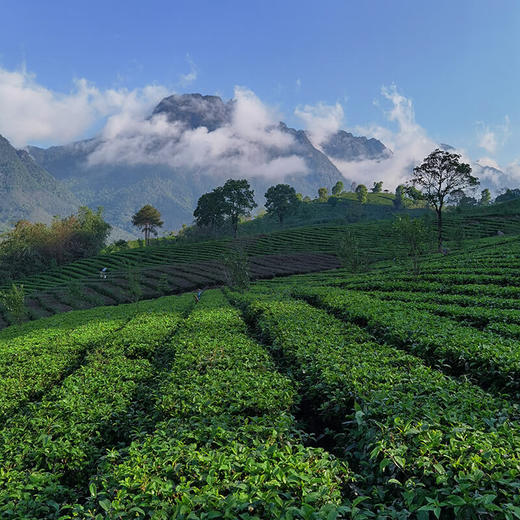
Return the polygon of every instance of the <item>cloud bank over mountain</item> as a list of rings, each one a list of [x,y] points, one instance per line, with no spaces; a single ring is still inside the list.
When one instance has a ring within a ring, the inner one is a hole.
[[[215,128],[204,126],[193,126],[181,120],[170,121],[167,113],[156,112],[150,117],[142,117],[142,114],[123,112],[110,117],[102,133],[100,144],[89,157],[89,165],[118,163],[133,164],[166,164],[176,168],[188,168],[214,175],[227,175],[236,176],[242,174],[248,177],[263,177],[275,179],[291,175],[308,173],[308,168],[300,156],[286,152],[296,145],[294,138],[279,127],[280,116],[261,102],[253,92],[243,87],[236,87],[234,97],[227,113],[220,98],[216,98],[212,105],[201,96],[198,107],[190,97],[190,117],[199,114],[202,119],[208,111],[219,109],[220,120],[214,120]]]
[[[167,113],[150,113],[159,101],[171,93],[171,89],[160,85],[150,85],[131,90],[122,88],[102,89],[83,78],[75,80],[69,93],[57,92],[42,85],[24,67],[11,71],[0,67],[0,134],[5,136],[18,148],[30,143],[57,144],[67,143],[97,132],[97,144],[88,158],[89,165],[113,164],[144,165],[165,164],[175,168],[186,168],[210,175],[257,177],[274,180],[309,174],[309,166],[298,151],[300,145],[294,135],[278,125],[284,116],[261,101],[253,91],[244,87],[235,87],[233,100],[224,105],[225,114],[212,114],[218,124],[191,125],[181,120],[171,120]],[[296,106],[293,115],[302,121],[307,136],[317,150],[324,152],[345,178],[367,184],[375,180],[383,180],[385,187],[392,189],[407,179],[413,167],[439,145],[416,120],[412,100],[403,95],[395,85],[381,88],[381,97],[376,103],[382,110],[386,123],[355,126],[351,131],[381,141],[392,152],[381,156],[364,157],[359,154],[345,159],[326,152],[329,141],[339,142],[338,132],[348,127],[348,113],[340,102],[329,104],[321,102]],[[496,192],[502,188],[520,183],[520,164],[518,160],[504,166],[498,163],[496,156],[511,134],[509,117],[505,116],[502,122],[492,125],[481,122],[476,123],[478,146],[485,151],[485,156],[470,159],[464,149],[459,150],[474,166],[475,174],[481,176],[482,184]],[[185,86],[197,78],[197,68],[188,55],[189,72],[180,78]],[[206,103],[198,112],[213,108]]]

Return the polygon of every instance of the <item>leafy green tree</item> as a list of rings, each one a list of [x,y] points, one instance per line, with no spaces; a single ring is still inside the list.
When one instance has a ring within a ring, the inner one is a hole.
[[[328,192],[327,188],[323,187],[322,187],[318,189],[318,197],[319,201],[324,202],[328,199]]]
[[[5,310],[9,322],[18,324],[28,319],[28,311],[25,302],[25,293],[23,285],[17,285],[13,283],[10,289],[2,291],[0,291],[0,307]]]
[[[64,218],[55,217],[50,225],[39,223],[34,223],[24,220],[17,222],[13,229],[2,235],[0,249],[0,271],[5,279],[11,279],[41,271],[51,267],[98,254],[105,245],[111,226],[103,220],[101,207],[95,212],[86,207],[80,207],[77,213]]]
[[[144,206],[132,216],[132,224],[140,229],[144,234],[145,244],[149,245],[150,234],[157,235],[157,228],[162,227],[163,223],[160,212],[154,207],[148,204]]]
[[[223,225],[225,218],[226,206],[222,187],[218,187],[211,192],[204,194],[198,199],[198,203],[194,213],[193,212],[198,227],[209,226],[213,233],[215,233],[217,229]]]
[[[77,234],[80,242],[83,244],[82,249],[83,256],[93,256],[99,253],[103,249],[110,234],[112,226],[106,222],[103,217],[103,208],[99,206],[95,212],[86,206],[79,207],[77,215],[78,227]]]
[[[507,188],[505,192],[497,196],[495,200],[495,203],[501,203],[520,198],[520,188],[516,188],[512,189]]]
[[[429,240],[429,230],[422,219],[412,219],[407,215],[397,217],[393,224],[393,229],[397,234],[404,249],[405,253],[412,263],[414,273],[418,275],[420,270],[419,265],[420,256],[426,251]]]
[[[362,250],[359,239],[348,229],[341,237],[338,243],[337,254],[344,267],[352,272],[357,272],[366,270],[368,264],[365,252]]]
[[[361,184],[357,186],[355,191],[357,195],[357,198],[360,203],[364,204],[367,202],[368,198],[368,191],[365,185]]]
[[[254,200],[254,192],[251,188],[249,183],[246,179],[238,180],[229,179],[222,188],[222,193],[224,200],[224,211],[227,216],[229,216],[235,237],[237,236],[238,225],[240,217],[250,215],[250,211],[257,206]]]
[[[383,181],[373,182],[373,186],[371,189],[372,193],[378,193],[382,192]]]
[[[488,206],[491,202],[491,194],[489,189],[485,188],[481,193],[481,197],[479,203],[482,206]]]
[[[405,194],[412,200],[414,204],[416,204],[421,201],[422,201],[426,200],[422,192],[415,187],[410,185],[405,187]]]
[[[276,215],[278,218],[281,225],[285,217],[286,216],[292,213],[297,209],[299,202],[297,195],[294,188],[286,184],[276,184],[278,185],[269,187],[265,194],[266,202],[265,207],[269,215]]]
[[[236,290],[243,291],[249,288],[250,282],[249,260],[246,252],[243,248],[236,246],[226,251],[221,257],[221,261],[223,265],[226,283],[231,289]]]
[[[395,196],[393,200],[393,205],[395,209],[399,210],[404,208],[405,206],[405,186],[401,184],[397,186],[395,192]]]
[[[479,184],[478,179],[471,175],[471,168],[469,164],[459,162],[462,155],[436,149],[430,155],[426,157],[421,165],[414,168],[412,177],[407,183],[414,187],[419,186],[422,190],[422,194],[424,198],[435,210],[437,217],[437,230],[438,250],[442,252],[442,212],[448,196],[456,190],[462,189],[475,186]]]
[[[334,196],[338,196],[342,193],[344,189],[344,185],[342,181],[337,181],[337,183],[333,186],[332,191],[332,195]]]

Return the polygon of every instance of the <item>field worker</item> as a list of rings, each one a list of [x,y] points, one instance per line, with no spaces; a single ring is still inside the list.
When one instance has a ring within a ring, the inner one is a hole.
[[[100,271],[100,278],[105,279],[107,278],[107,267],[103,267]]]
[[[194,294],[194,298],[195,298],[197,304],[200,300],[201,296],[203,292],[203,290],[199,288],[196,290],[196,294]]]

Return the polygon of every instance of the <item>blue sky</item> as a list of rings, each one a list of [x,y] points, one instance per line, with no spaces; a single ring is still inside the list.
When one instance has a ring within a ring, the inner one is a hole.
[[[87,2],[0,0],[0,91],[0,107],[12,107],[13,86],[2,91],[1,81],[16,83],[13,73],[25,74],[25,91],[30,87],[41,94],[39,103],[55,102],[78,91],[77,79],[84,78],[97,91],[131,91],[153,85],[162,87],[160,92],[198,92],[232,98],[236,84],[252,90],[264,104],[275,108],[287,123],[301,128],[305,122],[294,113],[296,108],[316,115],[340,103],[343,110],[342,128],[384,137],[384,128],[394,132],[404,131],[399,114],[389,121],[389,110],[396,107],[396,95],[400,95],[410,123],[434,141],[450,143],[466,151],[475,160],[483,156],[502,165],[519,160],[520,106],[517,100],[520,83],[520,3],[516,0],[465,0],[445,1],[373,0],[369,2],[349,1],[187,1],[91,1]],[[7,110],[0,112],[0,132],[17,142],[52,144],[84,137],[100,129],[107,114],[99,106],[86,122],[67,133],[65,121],[49,119],[49,128],[37,133],[22,129],[41,126],[41,121],[31,122],[31,115]],[[385,97],[383,87],[394,93]]]

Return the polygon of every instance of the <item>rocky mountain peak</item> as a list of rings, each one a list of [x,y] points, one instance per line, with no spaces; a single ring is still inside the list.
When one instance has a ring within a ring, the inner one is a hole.
[[[165,114],[169,122],[182,122],[192,129],[203,126],[212,131],[230,122],[233,106],[232,100],[226,103],[218,96],[208,95],[204,96],[198,93],[191,94],[173,95],[165,98],[157,105],[152,114],[152,117],[157,114]]]
[[[322,150],[331,158],[345,161],[374,160],[380,160],[388,158],[392,153],[382,142],[374,138],[368,138],[364,136],[358,137],[349,132],[340,130],[329,137],[327,141],[321,144]]]

